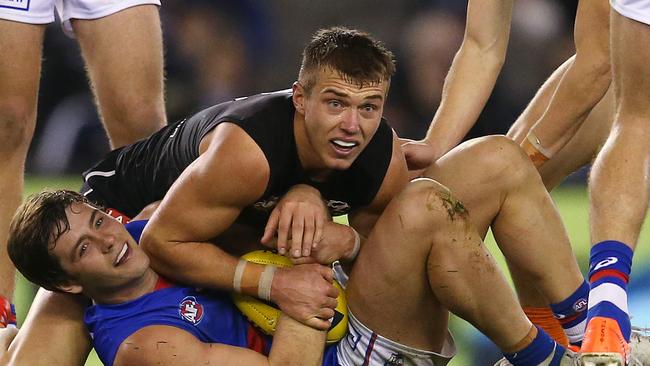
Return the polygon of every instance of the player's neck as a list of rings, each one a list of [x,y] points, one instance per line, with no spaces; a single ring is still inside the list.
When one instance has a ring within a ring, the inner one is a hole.
[[[155,288],[159,278],[159,276],[149,267],[146,272],[140,277],[130,282],[119,288],[115,288],[108,291],[101,291],[102,293],[95,294],[91,296],[94,302],[98,304],[118,304],[134,300],[153,291]]]

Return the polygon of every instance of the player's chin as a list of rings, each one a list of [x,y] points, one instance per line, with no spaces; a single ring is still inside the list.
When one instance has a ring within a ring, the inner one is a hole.
[[[328,164],[328,168],[332,170],[344,171],[345,170],[349,169],[353,162],[337,161],[330,164]]]
[[[327,163],[328,168],[332,170],[346,170],[350,168],[358,156],[358,154],[354,154],[353,156],[339,157],[330,158],[328,162]]]

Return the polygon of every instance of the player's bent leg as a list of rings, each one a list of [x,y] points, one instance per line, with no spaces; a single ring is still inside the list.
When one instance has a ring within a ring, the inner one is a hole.
[[[11,344],[8,351],[1,360],[0,365],[20,365],[41,366],[60,365],[83,366],[91,349],[90,337],[83,321],[84,310],[88,303],[88,299],[78,296],[51,292],[41,289],[35,298],[24,324]]]
[[[504,349],[518,343],[528,332],[531,326],[518,305],[517,301],[494,261],[482,244],[480,236],[472,226],[461,203],[454,199],[446,188],[429,179],[420,179],[411,183],[385,210],[361,251],[352,271],[347,292],[351,311],[365,324],[376,332],[400,343],[430,350],[440,350],[446,335],[447,317],[446,308],[469,321],[484,332]],[[400,301],[385,301],[392,298]]]
[[[417,217],[415,211],[421,214],[426,206],[422,201],[418,202],[426,192],[426,182],[411,182],[403,192],[387,206],[361,250],[352,269],[346,292],[350,309],[357,319],[375,332],[397,342],[417,348],[432,351],[440,351],[448,336],[447,326],[448,320],[448,312],[430,290],[427,278],[427,260],[430,250],[427,238],[431,236],[432,228],[429,222],[407,224],[412,217]],[[414,206],[413,211],[409,211],[409,206]]]
[[[486,250],[478,233],[469,220],[466,209],[450,193],[445,187],[432,180],[424,178],[410,183],[404,191],[389,204],[372,231],[353,268],[347,292],[351,313],[363,318],[363,323],[375,332],[387,338],[409,346],[411,341],[424,345],[417,348],[440,350],[445,344],[429,343],[431,348],[426,348],[428,331],[438,336],[443,334],[442,323],[430,323],[430,319],[438,315],[446,308],[463,317],[490,337],[516,366],[547,365],[571,365],[574,359],[573,354],[555,342],[544,332],[533,326],[527,319],[493,259]],[[436,305],[430,313],[422,303]],[[386,301],[386,298],[399,298],[399,301]],[[409,324],[414,317],[420,324]],[[431,343],[441,339],[429,338]],[[403,327],[404,322],[411,327]]]
[[[531,286],[534,280],[530,279],[526,270],[519,269],[510,263],[508,263],[508,268],[511,275],[517,296],[524,312],[531,322],[542,329],[557,342],[565,347],[569,345],[569,341],[560,322],[555,316],[549,306],[550,302],[540,291],[537,287]]]
[[[566,301],[578,302],[587,295],[588,290],[573,254],[565,228],[557,211],[536,170],[519,146],[509,139],[501,136],[491,136],[466,142],[439,159],[426,173],[450,188],[469,210],[471,222],[478,227],[480,234],[485,235],[490,224],[500,248],[512,266],[519,269],[514,275],[524,273],[527,277],[520,284],[530,283],[532,293],[538,288],[550,304],[561,304],[558,315],[573,318],[573,314],[563,314],[572,311],[569,306],[564,306]],[[567,330],[579,325],[581,320],[574,324],[564,324],[566,331],[572,333],[578,329]],[[552,260],[545,260],[547,253],[554,253]],[[531,304],[542,299],[532,299]],[[575,336],[581,338],[582,332]]]
[[[100,113],[113,147],[122,146],[147,136],[164,126],[166,122],[164,98],[162,35],[158,7],[154,5],[140,5],[125,9],[104,18],[89,20],[74,19],[72,24],[80,44]]]
[[[427,171],[427,175],[448,187],[454,194],[469,209],[471,221],[483,236],[491,225],[499,246],[508,260],[519,268],[526,269],[550,301],[555,302],[564,299],[582,283],[583,279],[570,246],[568,235],[557,211],[537,172],[519,146],[507,138],[500,136],[489,136],[464,143],[441,158]],[[552,261],[539,260],[550,252],[555,254]]]
[[[0,201],[0,295],[11,300],[14,288],[14,268],[6,253],[6,243],[9,225],[15,211],[22,199],[24,165],[29,144],[34,131],[40,70],[41,48],[43,40],[44,26],[27,24],[4,20],[0,20],[0,77],[0,157],[0,193],[2,197]]]

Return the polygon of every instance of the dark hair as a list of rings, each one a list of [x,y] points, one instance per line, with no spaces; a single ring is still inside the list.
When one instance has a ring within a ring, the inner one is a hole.
[[[46,191],[30,196],[18,209],[11,222],[7,249],[10,257],[17,269],[30,281],[46,289],[54,291],[61,291],[59,286],[66,285],[71,278],[63,269],[58,259],[51,252],[58,238],[70,229],[65,210],[74,203],[90,203],[85,197],[77,192],[66,190],[57,190],[55,191]]]
[[[316,82],[316,72],[324,68],[329,68],[338,72],[347,81],[362,86],[369,84],[376,84],[390,80],[395,71],[395,63],[393,53],[385,48],[383,44],[368,34],[360,31],[341,27],[331,27],[333,28],[322,29],[317,32],[303,51],[303,58],[298,78],[303,85],[306,93],[310,93]]]

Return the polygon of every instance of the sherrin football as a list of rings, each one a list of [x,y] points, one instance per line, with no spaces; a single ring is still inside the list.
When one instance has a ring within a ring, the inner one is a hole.
[[[274,334],[281,311],[275,304],[268,302],[246,295],[232,293],[233,300],[238,309],[255,325],[268,335]],[[332,320],[332,324],[327,334],[327,343],[336,343],[346,334],[348,325],[348,319],[347,304],[344,291],[338,282],[333,282],[339,291],[338,304],[335,310],[335,315]],[[259,264],[271,264],[280,267],[288,267],[293,265],[289,258],[268,250],[257,250],[244,255],[241,257],[247,261]]]

